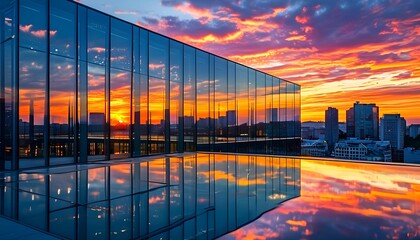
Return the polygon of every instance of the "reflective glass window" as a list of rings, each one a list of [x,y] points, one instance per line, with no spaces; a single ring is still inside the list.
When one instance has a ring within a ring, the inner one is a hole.
[[[266,86],[266,103],[265,107],[266,129],[266,141],[267,139],[266,146],[266,153],[271,154],[272,154],[272,145],[273,129],[273,125],[272,123],[274,119],[275,121],[275,111],[273,108],[273,83],[272,76],[265,74]]]
[[[256,74],[255,70],[251,69],[249,69],[249,83],[248,81],[249,88],[248,86],[249,92],[249,116],[248,123],[250,127],[249,135],[249,139],[251,140],[255,140],[256,132],[255,126],[256,120],[256,105],[255,101],[256,87]],[[254,145],[249,144],[250,150],[250,152],[254,151],[250,148]]]
[[[48,7],[47,0],[19,0],[20,7],[19,18],[19,28],[20,32],[19,41],[20,39],[19,45],[27,48],[42,51],[47,51],[47,30],[47,18],[48,14],[47,5]]]
[[[74,156],[74,129],[76,125],[76,103],[75,99],[76,67],[74,59],[51,55],[50,58],[50,100],[49,105],[50,115],[50,154],[52,162],[60,164],[73,162],[73,158],[67,158],[73,156]]]
[[[227,90],[228,86],[227,79],[227,60],[217,57],[215,59],[215,109],[216,113],[215,134],[215,143],[216,141],[215,150],[218,151],[226,151],[227,137]]]
[[[287,107],[286,101],[287,97],[286,85],[286,81],[282,80],[280,80],[280,112],[279,116],[280,120],[280,137],[286,137],[287,135],[286,133]]]
[[[46,53],[31,50],[24,48],[20,48],[19,65],[19,134],[20,138],[19,145],[19,155],[21,159],[20,164],[21,168],[44,165],[44,162],[35,159],[44,157],[44,148],[45,112],[46,86],[47,72]]]
[[[175,152],[177,151],[182,152],[183,145],[180,134],[183,134],[183,124],[181,124],[182,117],[183,113],[183,104],[182,99],[183,93],[182,89],[183,71],[183,45],[175,41],[171,41],[170,44],[170,145],[171,143],[170,151]]]
[[[149,127],[150,131],[149,138],[149,153],[164,153],[165,127],[165,80],[157,78],[150,77],[149,80],[149,122],[150,126]]]
[[[8,162],[12,160],[12,153],[13,149],[12,147],[13,139],[19,136],[13,131],[13,120],[16,113],[16,104],[14,98],[16,95],[16,81],[14,72],[15,64],[15,56],[14,51],[17,51],[14,47],[16,41],[12,39],[0,44],[0,66],[2,66],[2,71],[0,71],[0,143],[0,153],[4,160]],[[11,164],[6,164],[6,168],[11,168]],[[5,166],[1,166],[0,162],[0,169]]]
[[[200,150],[209,150],[209,128],[210,124],[209,113],[209,86],[210,88],[209,79],[209,57],[207,53],[197,50],[196,54],[197,68],[197,85],[196,89],[197,97],[196,95],[197,101],[197,144]]]
[[[235,63],[228,61],[228,86],[227,90],[228,94],[228,110],[226,113],[228,128],[228,151],[233,152],[237,151],[236,150],[236,144],[235,146],[237,130],[236,125],[237,127],[238,114],[236,106],[237,105],[236,96],[236,70]]]
[[[169,62],[169,39],[153,33],[149,33],[149,75],[157,78],[164,79],[169,79],[168,60]]]
[[[266,104],[266,100],[265,96],[266,92],[265,74],[261,73],[262,72],[257,72],[256,75],[256,134],[257,138],[265,138],[266,133],[265,132],[265,122]]]
[[[149,62],[149,33],[147,30],[141,29],[140,30],[140,73],[144,74],[148,74]]]
[[[130,72],[117,69],[111,69],[110,103],[110,107],[111,147],[111,157],[117,157],[115,155],[128,156],[129,150],[129,141],[130,119],[130,109],[131,87],[131,74]]]
[[[0,42],[4,42],[12,38],[12,37],[15,33],[16,23],[16,18],[15,13],[16,1],[8,0],[3,0],[1,4],[0,5],[0,18],[5,20],[0,23],[2,25],[0,28]]]
[[[106,133],[106,120],[105,87],[105,67],[91,63],[88,66],[88,96],[87,100],[88,118],[88,155],[105,155],[105,146],[104,142]],[[104,158],[102,157],[98,158],[96,157],[91,157],[90,160],[99,160]]]
[[[59,0],[50,1],[50,52],[55,54],[68,57],[75,58],[76,52],[76,4],[69,1]]]
[[[236,87],[237,117],[238,121],[237,126],[237,136],[236,134],[238,151],[243,152],[248,152],[248,146],[247,141],[249,136],[248,113],[249,109],[248,88],[249,87],[248,80],[248,69],[242,65],[236,64]]]
[[[88,60],[89,62],[98,64],[105,65],[109,48],[108,50],[109,30],[109,17],[103,14],[101,14],[91,10],[88,10],[88,27],[87,31],[88,35],[88,49],[87,47],[88,55]]]
[[[111,67],[123,69],[127,70],[131,70],[132,62],[132,27],[128,24],[118,20],[112,18],[111,25]]]
[[[184,151],[195,151],[194,145],[195,146],[194,140],[195,136],[196,106],[195,98],[196,90],[196,68],[195,49],[191,47],[185,45],[184,48],[184,113],[183,117],[184,125]]]

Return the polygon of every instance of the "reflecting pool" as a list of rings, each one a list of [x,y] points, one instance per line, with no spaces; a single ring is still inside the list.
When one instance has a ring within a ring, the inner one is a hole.
[[[195,153],[195,154],[170,155],[82,165],[63,166],[22,171],[0,173],[0,213],[19,222],[67,239],[130,239],[134,238],[151,239],[213,239],[235,230],[258,218],[261,214],[276,208],[281,202],[300,196],[301,160],[297,159],[269,156]]]
[[[284,203],[277,208],[265,214],[257,220],[242,228],[223,236],[222,239],[313,239],[420,239],[420,166],[403,166],[378,164],[307,160],[301,160],[302,185],[300,197]]]

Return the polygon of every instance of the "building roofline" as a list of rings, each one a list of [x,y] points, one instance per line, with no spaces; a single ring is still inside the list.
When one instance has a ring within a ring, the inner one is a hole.
[[[301,87],[301,85],[282,78],[273,75],[243,64],[238,62],[236,62],[221,56],[202,49],[196,47],[173,38],[154,31],[138,25],[128,21],[115,16],[109,14],[79,2],[72,0],[66,0],[80,6],[81,6],[96,12],[103,14],[107,16],[123,22],[132,25],[130,26],[135,26],[140,28],[141,29],[145,30],[163,37],[168,38],[168,39],[193,48],[215,56],[228,61],[238,64],[242,66],[256,71],[261,73],[266,74],[284,81],[298,86]]]

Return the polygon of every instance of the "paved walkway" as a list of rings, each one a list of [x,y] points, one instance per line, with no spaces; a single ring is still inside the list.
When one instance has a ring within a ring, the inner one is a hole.
[[[22,239],[29,240],[27,239],[36,240],[54,240],[59,239],[42,232],[41,232],[29,227],[20,224],[2,217],[0,217],[0,239],[4,240],[13,239]]]

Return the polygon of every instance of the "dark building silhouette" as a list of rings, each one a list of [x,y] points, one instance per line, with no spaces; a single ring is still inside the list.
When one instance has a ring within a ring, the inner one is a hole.
[[[338,140],[339,135],[338,120],[338,110],[335,108],[329,107],[325,112],[325,140],[327,141],[329,150],[331,151],[334,147],[335,144]]]
[[[347,137],[353,138],[354,136],[355,138],[355,130],[354,113],[354,108],[352,107],[346,111],[346,127]]]
[[[379,140],[379,108],[374,104],[363,104],[356,102],[346,113],[347,129],[347,133],[348,137],[354,137],[360,139],[364,139]],[[354,128],[354,134],[353,131],[353,126]]]

